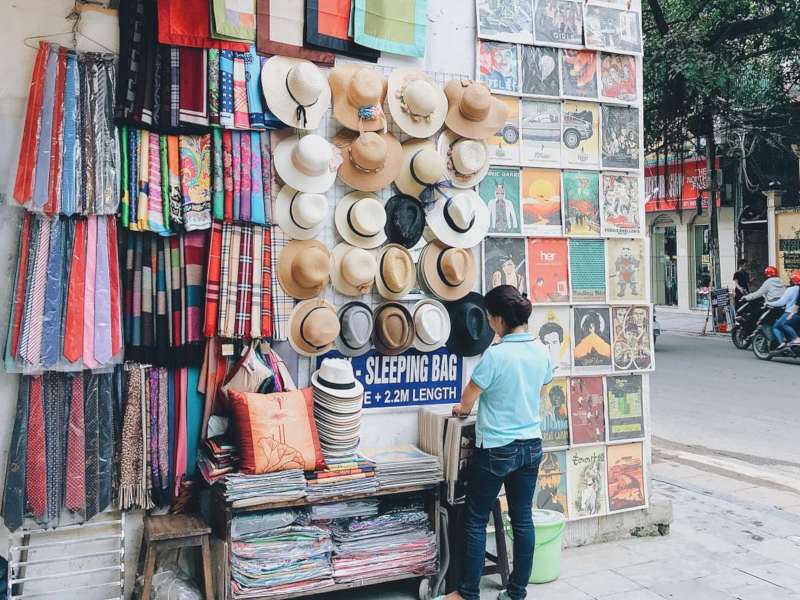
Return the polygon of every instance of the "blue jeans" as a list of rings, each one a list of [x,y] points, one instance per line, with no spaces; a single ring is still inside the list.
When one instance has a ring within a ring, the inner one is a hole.
[[[788,313],[784,313],[775,323],[773,326],[773,333],[776,339],[779,344],[794,340],[798,335],[796,331],[788,321],[793,316]],[[792,319],[792,323],[797,323],[800,319],[793,317]]]
[[[541,439],[517,440],[505,446],[488,449],[476,448],[466,496],[464,564],[458,591],[465,600],[480,600],[479,585],[485,561],[486,543],[486,528],[489,516],[503,483],[505,487],[513,533],[513,570],[510,576],[507,592],[513,600],[524,599],[532,568],[535,537],[532,515],[533,498],[542,454]]]

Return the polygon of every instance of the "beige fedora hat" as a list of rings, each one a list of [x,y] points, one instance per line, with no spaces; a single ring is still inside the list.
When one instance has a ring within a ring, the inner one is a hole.
[[[279,254],[277,266],[279,283],[286,293],[297,299],[309,299],[320,295],[324,290],[329,280],[331,268],[331,258],[329,250],[320,242],[316,240],[291,240]]]
[[[450,318],[447,309],[437,300],[427,298],[417,302],[412,311],[415,335],[413,346],[423,352],[430,352],[445,345],[450,335]]]
[[[380,72],[375,69],[350,64],[333,68],[329,76],[329,82],[333,98],[333,112],[336,119],[343,127],[356,131],[377,131],[385,128],[386,122],[382,106],[386,97],[387,85],[386,80]]]
[[[400,68],[393,71],[389,77],[388,82],[387,104],[393,119],[403,132],[414,138],[427,138],[435,134],[443,125],[448,106],[447,98],[442,88],[433,81],[427,74],[420,70],[409,68]]]
[[[389,300],[398,300],[403,298],[416,286],[416,271],[413,259],[408,249],[398,244],[388,244],[381,249],[378,259],[378,271],[375,279],[377,292],[383,297]]]
[[[312,194],[300,192],[285,184],[276,198],[276,222],[281,229],[290,239],[306,240],[314,238],[320,233],[325,225],[328,215],[328,200],[323,194]]]
[[[326,301],[318,298],[314,298],[297,304],[290,315],[288,325],[288,340],[293,349],[302,356],[311,357],[323,354],[332,348],[340,331],[340,324],[335,307]]]
[[[337,204],[334,218],[337,230],[344,240],[354,246],[370,249],[378,247],[386,241],[385,227],[386,221],[386,214],[384,204],[373,194],[362,192],[351,192],[342,198]]]
[[[292,127],[305,130],[313,130],[317,128],[330,105],[331,93],[327,80],[317,65],[306,60],[276,55],[268,58],[261,71],[261,85],[269,110],[284,123]]]
[[[455,79],[448,82],[445,87],[445,93],[449,103],[448,112],[445,120],[446,126],[462,137],[473,139],[486,139],[498,131],[507,118],[507,107],[499,100],[493,97],[488,88],[484,84],[468,80]]]
[[[333,249],[333,268],[331,276],[333,287],[341,294],[355,297],[367,294],[372,290],[378,268],[377,260],[372,252],[346,243],[340,243]]]
[[[427,215],[427,225],[436,237],[446,245],[458,248],[472,248],[481,242],[487,234],[489,227],[489,212],[487,207],[474,190],[459,190],[449,197],[439,197],[431,210]]]
[[[342,154],[342,162],[339,167],[338,174],[341,180],[349,186],[357,190],[371,192],[376,191],[386,186],[397,178],[402,165],[402,148],[400,143],[395,137],[388,133],[366,132],[359,134],[349,131],[342,131],[334,138],[333,143],[339,148]]]
[[[414,341],[414,323],[412,315],[406,307],[396,302],[390,302],[379,305],[375,310],[374,317],[373,344],[378,352],[385,355],[395,355],[400,354],[411,348]]]
[[[445,160],[448,179],[454,187],[468,189],[477,186],[487,175],[490,165],[490,158],[487,143],[483,140],[473,140],[461,137],[449,130],[445,130],[438,138],[437,147],[440,154]]]
[[[310,193],[324,193],[330,189],[335,181],[338,162],[335,147],[323,137],[315,134],[309,134],[299,138],[292,136],[280,142],[273,152],[273,158],[275,169],[279,177],[288,185],[299,191]]]
[[[478,273],[475,258],[472,250],[468,249],[448,247],[437,241],[429,244],[424,248],[420,256],[418,265],[419,277],[424,286],[431,294],[444,301],[454,301],[460,299],[474,289]]]
[[[402,146],[403,152],[403,161],[399,176],[395,179],[395,184],[400,192],[419,198],[420,194],[428,187],[446,180],[447,172],[444,158],[437,152],[434,143],[427,140],[409,140]]]

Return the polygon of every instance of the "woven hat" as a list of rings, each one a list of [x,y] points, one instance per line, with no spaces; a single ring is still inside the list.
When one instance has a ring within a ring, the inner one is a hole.
[[[305,60],[276,55],[268,58],[261,71],[261,85],[269,110],[284,123],[292,127],[305,130],[313,130],[317,128],[330,105],[331,93],[327,80],[317,65]]]
[[[396,179],[402,166],[402,148],[400,143],[394,136],[385,132],[381,133],[369,132],[358,134],[348,131],[342,131],[334,138],[333,143],[340,149],[342,156],[342,161],[337,173],[343,182],[356,190],[372,192],[383,188]]]
[[[328,199],[323,195],[300,192],[285,184],[276,198],[276,221],[280,228],[291,239],[306,240],[314,238],[320,233],[325,225],[328,215]]]
[[[480,140],[471,140],[467,138],[463,138],[446,129],[438,138],[437,149],[444,159],[446,164],[447,176],[453,186],[464,189],[476,187],[485,177],[490,167],[490,159],[487,142]]]
[[[363,385],[356,379],[351,362],[345,359],[327,358],[322,361],[319,369],[312,374],[311,383],[314,388],[321,390],[331,396],[348,399],[360,396],[364,390]]]
[[[370,293],[373,286],[378,267],[377,262],[372,252],[340,242],[333,250],[333,268],[331,277],[334,288],[340,293],[347,296],[359,296]]]
[[[347,64],[333,69],[328,77],[333,99],[333,112],[336,119],[342,126],[354,131],[376,131],[384,129],[386,122],[382,106],[386,96],[387,82],[380,72],[374,69]]]
[[[403,193],[419,198],[422,191],[427,188],[445,180],[447,176],[445,160],[437,151],[434,144],[427,140],[411,140],[402,145],[403,159],[400,173],[395,182],[397,189]]]
[[[416,286],[416,272],[413,259],[409,251],[403,246],[396,244],[388,244],[381,249],[378,259],[378,272],[375,279],[376,289],[381,296],[389,300],[398,300],[403,298]]]
[[[445,345],[450,335],[450,318],[446,308],[439,301],[432,299],[423,299],[416,304],[411,312],[414,320],[415,339],[413,344],[416,349],[425,352],[432,351]]]
[[[343,239],[352,245],[369,249],[379,247],[386,239],[385,229],[386,215],[383,203],[372,194],[360,192],[351,192],[338,201],[335,212],[335,222],[337,230]]]
[[[300,355],[310,357],[324,354],[332,348],[340,330],[340,326],[335,307],[326,301],[318,298],[314,298],[297,304],[290,315],[288,323],[288,340],[293,349]]]
[[[445,301],[454,301],[462,298],[474,289],[478,273],[474,253],[470,249],[454,248],[446,246],[437,240],[429,244],[423,249],[418,262],[419,279],[425,289],[438,298]]]
[[[277,266],[279,283],[286,293],[297,299],[309,299],[320,295],[324,290],[329,280],[331,268],[331,254],[324,244],[316,240],[303,241],[299,240],[291,240],[279,254]]]
[[[483,297],[479,293],[472,292],[460,300],[447,304],[447,309],[450,316],[451,328],[451,333],[446,345],[451,352],[465,356],[475,356],[484,352],[493,341],[495,334],[488,321],[488,315],[486,311]]]
[[[336,347],[341,354],[351,357],[360,356],[368,352],[371,346],[371,337],[374,324],[373,313],[369,306],[361,302],[356,301],[345,304],[339,308],[338,313],[340,324],[340,333],[336,340]]]
[[[472,139],[483,140],[493,135],[505,122],[507,115],[507,107],[499,100],[493,97],[488,87],[481,83],[468,80],[450,80],[445,87],[445,92],[449,105],[448,111],[445,121],[447,127],[460,136]]]
[[[287,184],[299,191],[310,193],[324,193],[331,188],[336,178],[337,158],[334,146],[321,136],[314,134],[309,134],[300,138],[290,137],[280,142],[273,152],[273,161],[278,176]]]
[[[414,339],[414,324],[412,316],[406,307],[396,302],[388,302],[377,307],[374,314],[373,344],[378,352],[385,355],[397,355],[403,353],[412,346]]]
[[[443,90],[426,74],[418,69],[400,68],[393,71],[389,77],[388,82],[387,104],[394,121],[402,131],[414,138],[426,138],[432,136],[442,127],[447,112],[448,102]]]
[[[398,194],[390,198],[385,204],[386,220],[385,231],[387,241],[401,245],[407,248],[411,248],[415,246],[422,236],[425,226],[425,215],[423,207],[417,199],[405,194]]]
[[[436,237],[447,245],[458,248],[471,248],[480,243],[486,235],[489,229],[489,210],[475,191],[471,190],[460,190],[449,197],[439,197],[431,210],[426,217],[428,226]]]

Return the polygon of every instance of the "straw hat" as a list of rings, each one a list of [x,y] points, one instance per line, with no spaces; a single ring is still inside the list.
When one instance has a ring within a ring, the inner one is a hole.
[[[369,132],[358,134],[348,131],[342,131],[334,138],[333,143],[340,148],[343,160],[338,170],[338,175],[343,182],[356,190],[373,192],[381,189],[397,178],[402,165],[402,148],[400,143],[395,137],[388,133],[381,133]]]
[[[317,128],[330,105],[331,93],[327,80],[317,65],[305,60],[276,55],[268,59],[261,70],[261,85],[268,108],[284,123],[292,127],[305,130],[313,130]]]
[[[335,153],[335,148],[324,138],[315,134],[308,134],[301,138],[289,137],[278,144],[273,153],[274,166],[279,177],[287,184],[299,191],[310,193],[324,193],[332,187],[336,177],[337,159]]]
[[[416,286],[416,272],[413,259],[409,251],[403,246],[396,244],[388,244],[381,249],[378,259],[378,272],[375,279],[376,289],[381,296],[389,300],[398,300],[403,298]]]
[[[425,227],[425,213],[421,203],[410,195],[398,194],[390,198],[385,204],[386,220],[385,233],[389,242],[399,244],[407,248],[413,248],[421,238]]]
[[[345,359],[327,358],[322,361],[319,369],[312,374],[311,383],[314,388],[321,390],[331,396],[348,399],[360,397],[364,390],[363,385],[356,379],[351,362]]]
[[[276,200],[276,221],[280,228],[291,239],[306,240],[314,238],[323,230],[328,214],[328,200],[324,195],[300,192],[287,185],[280,190]]]
[[[415,138],[426,138],[431,136],[442,127],[447,112],[448,102],[443,90],[424,72],[416,69],[406,68],[393,70],[388,80],[388,107],[394,121],[402,131]]]
[[[419,279],[424,286],[431,294],[444,301],[454,301],[460,299],[474,289],[478,273],[473,251],[466,249],[449,247],[437,241],[429,244],[423,249],[418,262]]]
[[[475,356],[484,352],[491,344],[495,335],[488,321],[488,315],[486,311],[483,296],[477,293],[472,292],[460,300],[447,305],[447,309],[450,316],[451,328],[450,336],[447,342],[447,347],[451,352],[465,356]]]
[[[473,140],[461,137],[446,129],[438,138],[437,149],[446,162],[447,177],[453,186],[464,189],[476,187],[485,177],[490,167],[490,159],[487,142],[480,140]]]
[[[340,243],[333,249],[333,268],[331,277],[334,288],[340,293],[347,296],[359,296],[370,293],[373,286],[378,267],[377,262],[373,254],[366,250],[352,246],[346,243]]]
[[[331,349],[340,331],[340,326],[335,307],[326,301],[318,298],[314,298],[297,304],[290,315],[288,323],[288,340],[293,349],[302,356],[311,357],[323,354]]]
[[[352,192],[342,198],[337,204],[334,218],[337,230],[343,239],[354,246],[370,249],[380,246],[387,239],[384,229],[386,222],[386,215],[383,203],[372,194],[360,192]]]
[[[411,312],[413,316],[415,336],[413,344],[416,349],[425,352],[430,352],[445,345],[450,335],[450,318],[446,308],[439,301],[432,299],[423,299],[416,304]]]
[[[349,302],[338,309],[338,316],[340,323],[340,333],[336,341],[337,350],[343,355],[353,357],[362,355],[369,351],[371,344],[371,338],[374,322],[372,310],[364,302]]]
[[[333,69],[328,77],[333,99],[333,112],[336,119],[342,126],[355,131],[376,131],[384,128],[386,123],[382,105],[386,97],[387,83],[381,73],[377,70],[352,64],[347,64]]]
[[[394,302],[388,302],[377,307],[374,314],[373,344],[378,352],[385,355],[397,355],[403,353],[412,346],[414,339],[414,321],[408,309],[400,303]]]
[[[491,95],[488,87],[481,83],[468,80],[450,80],[445,87],[445,91],[449,104],[448,112],[445,121],[447,127],[462,137],[473,139],[486,139],[498,131],[505,122],[507,115],[507,106]]]
[[[331,268],[331,258],[329,250],[320,242],[316,240],[303,241],[299,240],[291,240],[279,254],[277,266],[279,283],[286,293],[297,299],[306,299],[318,296],[323,292],[329,280]]]
[[[399,175],[395,181],[395,185],[401,192],[418,198],[423,190],[446,179],[447,175],[445,160],[437,151],[433,142],[426,140],[411,140],[402,145],[403,157],[402,166]]]
[[[427,215],[427,222],[428,226],[436,237],[447,245],[458,248],[471,248],[481,242],[488,232],[489,226],[489,210],[475,191],[471,190],[461,190],[450,197],[442,197],[438,198],[432,209]]]

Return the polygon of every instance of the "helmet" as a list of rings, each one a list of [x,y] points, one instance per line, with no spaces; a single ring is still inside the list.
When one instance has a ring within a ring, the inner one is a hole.
[[[796,271],[791,274],[790,279],[790,283],[793,285],[800,285],[800,271]]]
[[[764,273],[765,277],[769,278],[774,277],[776,277],[778,274],[777,268],[773,266],[769,266],[765,268]]]

